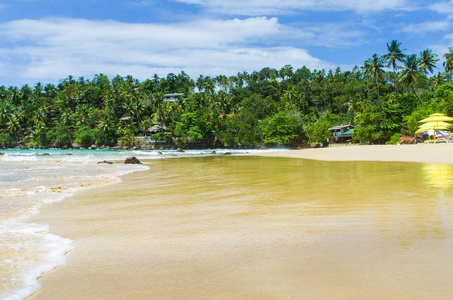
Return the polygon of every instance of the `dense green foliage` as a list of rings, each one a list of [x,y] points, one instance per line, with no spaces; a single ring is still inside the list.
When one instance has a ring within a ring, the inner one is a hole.
[[[353,124],[358,126],[353,137],[355,141],[365,143],[385,143],[402,135],[413,136],[419,120],[434,112],[441,112],[453,116],[453,83],[450,83],[453,69],[453,50],[444,55],[444,72],[432,76],[438,56],[428,49],[418,55],[405,55],[396,40],[388,45],[388,53],[381,55],[375,54],[365,62],[363,68],[355,67],[352,71],[330,70],[310,70],[305,67],[296,69],[288,65],[279,70],[267,68],[249,74],[245,72],[229,77],[222,75],[213,78],[201,75],[195,81],[182,71],[179,75],[169,74],[163,79],[156,75],[142,83],[130,76],[110,78],[99,73],[91,81],[82,77],[77,80],[70,76],[56,85],[38,83],[32,88],[27,85],[20,88],[0,86],[0,147],[14,147],[18,145],[30,147],[47,147],[134,146],[136,136],[151,135],[152,140],[166,141],[166,145],[215,147],[254,147],[266,144],[287,144],[292,145],[325,141],[330,135],[328,128],[340,124]],[[188,97],[171,102],[164,102],[164,95],[169,93],[183,93]],[[163,131],[151,134],[146,130],[158,124]]]

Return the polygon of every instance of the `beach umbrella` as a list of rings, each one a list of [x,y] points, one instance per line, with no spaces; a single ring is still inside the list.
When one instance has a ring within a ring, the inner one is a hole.
[[[432,114],[428,117],[418,122],[423,123],[425,124],[421,125],[419,129],[425,129],[423,128],[432,129],[444,129],[450,125],[451,124],[445,122],[448,122],[453,121],[453,118],[440,113],[434,113],[436,114]]]
[[[453,121],[453,118],[445,115],[435,115],[437,116],[430,115],[429,117],[424,119],[418,122],[424,123],[429,122],[445,122]]]
[[[453,121],[453,118],[440,113],[436,113],[429,115],[429,117],[418,122],[423,123],[416,132],[416,134],[419,133],[423,132],[427,130],[433,130],[446,129],[450,126],[451,126],[448,122]]]
[[[431,122],[425,123],[419,126],[419,128],[436,129],[441,129],[448,128],[452,124],[441,121],[439,122]],[[443,127],[445,128],[442,128]]]

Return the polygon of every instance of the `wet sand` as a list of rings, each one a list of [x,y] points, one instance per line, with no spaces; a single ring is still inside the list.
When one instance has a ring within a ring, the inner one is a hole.
[[[453,260],[451,256],[453,248],[453,170],[452,145],[339,147],[270,153],[263,155],[287,157],[208,157],[148,161],[151,170],[125,175],[122,183],[81,192],[61,202],[45,206],[31,221],[49,225],[51,232],[72,240],[74,249],[67,254],[68,263],[43,276],[40,281],[44,286],[29,299],[447,299],[453,292]],[[431,164],[366,162],[372,160],[393,160],[447,163],[445,165]],[[326,162],[317,160],[364,160],[360,162]],[[292,157],[315,159],[311,160],[293,159]]]

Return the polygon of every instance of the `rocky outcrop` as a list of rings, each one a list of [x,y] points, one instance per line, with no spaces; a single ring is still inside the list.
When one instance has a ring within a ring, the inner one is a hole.
[[[182,148],[178,148],[177,151],[178,152],[185,152]]]
[[[125,161],[125,164],[141,164],[141,162],[135,157],[127,157]]]
[[[96,163],[98,164],[113,164],[113,161],[109,161],[106,160],[102,161]]]

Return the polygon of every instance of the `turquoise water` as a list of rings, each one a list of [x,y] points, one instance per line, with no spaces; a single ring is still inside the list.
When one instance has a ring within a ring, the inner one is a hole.
[[[160,159],[189,156],[221,155],[226,152],[237,154],[249,152],[258,152],[263,150],[228,150],[224,149],[192,150],[182,153],[169,150],[154,151],[130,150],[119,151],[107,150],[67,150],[47,149],[45,150],[1,150],[4,154],[0,156],[0,256],[3,260],[0,269],[0,299],[24,299],[41,287],[37,279],[43,272],[48,271],[65,262],[65,253],[72,249],[71,241],[49,233],[47,224],[37,224],[27,223],[27,218],[38,212],[40,207],[44,204],[62,200],[80,190],[101,185],[116,183],[120,181],[120,176],[129,173],[148,169],[147,165],[127,165],[123,163],[126,157],[134,156],[141,160]],[[111,164],[99,163],[105,161],[115,161]]]

